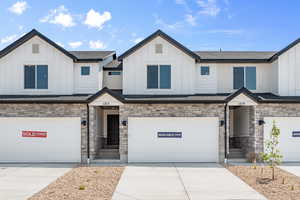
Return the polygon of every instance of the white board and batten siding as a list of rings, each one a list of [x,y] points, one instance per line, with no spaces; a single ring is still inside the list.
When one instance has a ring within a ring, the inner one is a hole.
[[[265,141],[270,138],[270,133],[272,129],[273,123],[274,120],[276,124],[280,130],[279,149],[282,156],[283,154],[283,161],[288,162],[299,162],[300,160],[300,127],[300,117],[268,117],[264,118],[265,123],[264,126],[264,141]]]
[[[218,155],[219,151],[218,144],[218,136],[219,130],[217,117],[130,117],[128,120],[128,162],[218,162]],[[180,133],[182,137],[172,137],[168,138],[158,137],[158,132],[167,132]]]
[[[0,145],[0,162],[81,162],[81,126],[79,117],[70,117],[48,118],[33,118],[29,117],[25,118],[17,117],[12,117],[8,118],[0,118],[1,136]],[[46,137],[25,137],[22,135],[22,131],[37,131],[46,133]]]
[[[102,71],[103,70],[99,71],[100,67],[100,63],[75,63],[74,66],[74,93],[83,94],[95,93],[101,89],[102,89],[102,82],[103,78]],[[86,66],[90,67],[90,75],[81,75],[81,68],[82,66]]]
[[[37,36],[36,36],[31,39],[8,54],[0,59],[0,94],[12,95],[13,94],[28,94],[32,95],[39,94],[72,94],[74,88],[73,84],[74,80],[73,76],[74,72],[73,64],[73,60]],[[48,65],[48,89],[24,89],[24,65]],[[32,53],[32,44],[39,44],[39,53],[35,54]]]
[[[196,69],[195,60],[191,57],[161,37],[157,37],[134,52],[123,60],[123,93],[126,94],[194,94],[194,77],[196,73]],[[171,65],[171,89],[147,89],[147,65]],[[159,54],[155,53],[155,44],[162,44],[163,48],[163,53]]]
[[[299,80],[300,72],[300,43],[298,43],[298,44],[281,55],[279,56],[278,61],[279,71],[278,75],[279,79],[278,78],[279,86],[279,95],[284,96],[299,96],[300,94],[300,78]]]

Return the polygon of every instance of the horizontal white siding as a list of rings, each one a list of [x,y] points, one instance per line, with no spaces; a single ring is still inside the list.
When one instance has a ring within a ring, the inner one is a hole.
[[[197,66],[195,76],[195,93],[217,93],[217,66],[214,64],[209,64],[205,65],[201,64],[197,64]],[[201,75],[201,66],[209,66],[209,71],[210,69],[209,75]]]
[[[108,75],[109,73],[109,71],[103,71],[103,87],[106,87],[110,89],[122,89],[122,72],[121,70],[121,75]]]
[[[0,94],[73,94],[73,75],[74,71],[73,64],[73,60],[47,43],[43,40],[36,36],[25,43],[7,55],[0,59]],[[38,89],[24,89],[24,65],[35,65],[37,64],[44,65],[48,65],[48,89],[44,90]],[[39,47],[40,53],[38,54],[32,54],[32,44],[38,44],[41,46]]]
[[[231,93],[235,91],[233,88],[233,67],[238,67],[255,66],[256,68],[256,90],[252,90],[252,92],[260,93],[265,92],[275,92],[277,87],[275,83],[276,79],[275,75],[271,76],[271,74],[274,74],[275,67],[268,63],[264,64],[258,63],[249,63],[243,64],[245,63],[239,64],[235,63],[221,64],[217,63],[219,64],[214,64],[217,68],[217,75],[218,87],[217,92],[220,93]],[[213,65],[211,64],[206,64],[209,65]]]
[[[286,52],[284,54],[280,55],[278,59],[279,73],[278,75],[279,79],[279,94],[283,96],[295,96],[295,95],[299,96],[300,94],[300,82],[299,78],[300,74],[300,44],[297,44],[297,45],[290,49]]]
[[[75,82],[74,83],[75,87],[74,92],[77,93],[85,94],[86,93],[95,93],[101,89],[102,87],[102,69],[99,73],[99,63],[75,63],[74,72],[74,78]],[[83,66],[89,66],[90,68],[90,75],[86,75],[82,76],[81,73],[81,67]]]
[[[161,37],[157,37],[150,42],[127,57],[123,61],[123,90],[124,94],[194,94],[194,76],[196,72],[195,61],[194,59],[162,38]],[[147,65],[153,65],[156,64],[166,64],[171,65],[171,89],[147,89]],[[155,54],[155,44],[163,44],[163,54]]]

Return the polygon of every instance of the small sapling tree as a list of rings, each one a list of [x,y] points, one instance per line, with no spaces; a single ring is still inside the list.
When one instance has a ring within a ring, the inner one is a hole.
[[[279,165],[281,163],[282,157],[278,148],[280,134],[280,130],[276,125],[275,121],[273,121],[273,125],[272,129],[270,133],[270,137],[265,143],[265,152],[263,153],[261,153],[261,157],[264,162],[267,163],[272,170],[272,180],[275,180],[275,166]]]

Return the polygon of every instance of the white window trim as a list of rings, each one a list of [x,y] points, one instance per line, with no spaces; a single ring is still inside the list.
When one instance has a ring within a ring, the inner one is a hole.
[[[146,72],[149,65],[150,66],[157,66],[158,68],[158,88],[148,88],[146,83],[146,89],[149,90],[157,90],[155,91],[160,90],[171,90],[172,88],[172,65],[170,64],[148,64],[146,67]],[[168,65],[170,66],[171,80],[171,87],[169,88],[160,88],[160,66],[162,66],[163,65]]]
[[[37,91],[35,90],[42,91],[44,90],[45,91],[49,90],[49,69],[48,65],[44,64],[25,64],[23,68],[24,72],[23,70],[23,74],[25,74],[25,66],[34,66],[35,70],[35,88],[25,88],[25,75],[22,77],[24,77],[23,80],[24,78],[23,83],[23,87],[25,91],[30,90]],[[48,68],[48,88],[46,89],[41,89],[37,88],[37,66],[41,66],[42,65],[47,66]]]
[[[243,68],[244,74],[243,72],[244,76],[244,82],[243,87],[247,88],[246,83],[246,68],[249,67],[255,67],[256,71],[256,75],[255,73],[256,77],[256,89],[248,89],[251,90],[257,90],[257,67],[255,66],[234,66],[233,69],[234,72],[234,68]],[[237,90],[239,89],[235,89],[233,90]]]

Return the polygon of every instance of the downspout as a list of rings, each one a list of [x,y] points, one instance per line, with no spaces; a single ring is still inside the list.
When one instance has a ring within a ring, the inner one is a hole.
[[[89,123],[90,125],[89,120],[89,104],[87,104],[87,163],[89,166],[90,162],[90,133],[89,126],[90,128]]]
[[[224,126],[225,130],[224,137],[225,146],[224,144],[225,148],[225,152],[224,150],[225,154],[224,156],[225,160],[224,158],[224,163],[227,163],[228,159],[227,161],[228,154],[227,156],[227,104],[226,102],[224,109]]]

